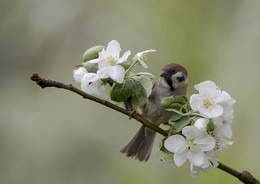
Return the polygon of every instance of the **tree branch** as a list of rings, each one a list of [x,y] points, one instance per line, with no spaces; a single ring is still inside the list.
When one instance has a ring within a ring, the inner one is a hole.
[[[36,73],[35,73],[31,76],[31,80],[36,82],[41,88],[50,87],[54,87],[63,89],[71,91],[78,94],[79,95],[86,99],[88,99],[95,102],[103,105],[107,107],[122,113],[138,121],[147,127],[159,133],[164,136],[168,136],[168,133],[164,130],[153,124],[152,124],[135,111],[134,112],[128,111],[118,106],[107,101],[88,94],[72,85],[67,85],[63,83],[56,81],[46,79],[42,78]],[[237,178],[242,182],[246,184],[260,184],[260,182],[255,178],[247,171],[243,171],[240,173],[237,171],[219,162],[219,164],[218,168],[231,175],[232,175]]]
[[[163,135],[163,136],[167,136],[168,134],[167,132],[155,125],[144,119],[141,115],[134,111],[135,112],[128,111],[120,107],[105,100],[103,100],[94,96],[90,95],[79,89],[70,84],[71,85],[67,85],[63,83],[55,81],[42,78],[36,73],[35,73],[31,76],[31,80],[35,81],[41,88],[49,87],[53,87],[65,89],[73,92],[76,93],[86,99],[88,99],[95,102],[103,105],[117,111],[122,113],[138,121],[147,127]]]
[[[225,172],[230,173],[228,174],[232,175],[237,178],[242,182],[246,184],[260,184],[260,182],[249,172],[245,170],[240,173],[237,171],[224,164],[220,162],[219,163],[218,168],[224,171]]]

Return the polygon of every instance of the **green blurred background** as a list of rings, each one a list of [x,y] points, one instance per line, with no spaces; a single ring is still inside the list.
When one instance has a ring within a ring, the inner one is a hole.
[[[206,80],[213,80],[236,99],[234,121],[232,125],[234,145],[222,151],[220,161],[240,171],[247,169],[260,179],[260,135],[259,108],[260,80],[260,0],[191,0],[147,0],[141,1],[97,0],[93,1],[85,0],[24,0],[1,0],[0,5],[0,119],[0,184],[72,184],[95,183],[118,184],[193,183],[197,184],[206,183],[238,183],[238,180],[218,169],[213,169],[211,174],[202,173],[196,178],[189,177],[187,163],[179,168],[172,163],[159,161],[164,154],[157,149],[162,136],[158,134],[150,160],[146,164],[125,157],[119,151],[134,135],[140,124],[134,120],[129,121],[127,117],[105,107],[86,100],[70,92],[51,88],[42,90],[28,79],[33,72],[37,72],[44,77],[80,86],[73,80],[72,71],[76,65],[81,63],[81,56],[87,48],[99,44],[105,45],[112,39],[118,40],[124,52],[129,48],[133,53],[152,48],[159,52],[149,55],[149,68],[140,70],[153,73],[158,76],[163,66],[171,62],[177,62],[185,66],[189,73],[189,83],[188,96],[194,93],[193,85]]]

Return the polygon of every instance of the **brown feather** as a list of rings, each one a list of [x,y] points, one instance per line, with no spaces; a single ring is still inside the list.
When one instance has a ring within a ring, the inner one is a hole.
[[[176,63],[172,63],[165,65],[162,70],[163,71],[168,71],[169,72],[173,69],[177,70],[176,71],[175,73],[179,71],[183,72],[186,76],[187,78],[188,75],[187,70],[182,66]]]

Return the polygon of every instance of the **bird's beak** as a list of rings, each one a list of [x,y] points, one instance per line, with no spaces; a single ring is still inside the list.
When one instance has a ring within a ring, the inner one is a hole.
[[[168,72],[164,71],[162,71],[162,74],[161,72],[160,77],[164,77],[168,75]]]

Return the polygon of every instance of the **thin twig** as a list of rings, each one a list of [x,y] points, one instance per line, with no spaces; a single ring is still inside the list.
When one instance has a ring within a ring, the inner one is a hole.
[[[117,111],[122,113],[138,121],[147,127],[159,133],[164,136],[168,136],[168,133],[162,129],[157,126],[152,124],[135,111],[128,111],[122,108],[118,107],[118,106],[107,101],[88,94],[70,84],[71,85],[67,85],[63,83],[56,81],[46,79],[42,78],[36,73],[35,73],[31,76],[31,80],[35,81],[39,86],[43,88],[48,87],[53,87],[65,89],[73,92],[76,93],[86,99],[88,99],[95,102],[103,105]],[[260,182],[256,179],[247,171],[243,171],[240,173],[237,171],[229,167],[224,164],[219,162],[218,168],[231,175],[237,178],[242,182],[246,184],[260,184]]]

